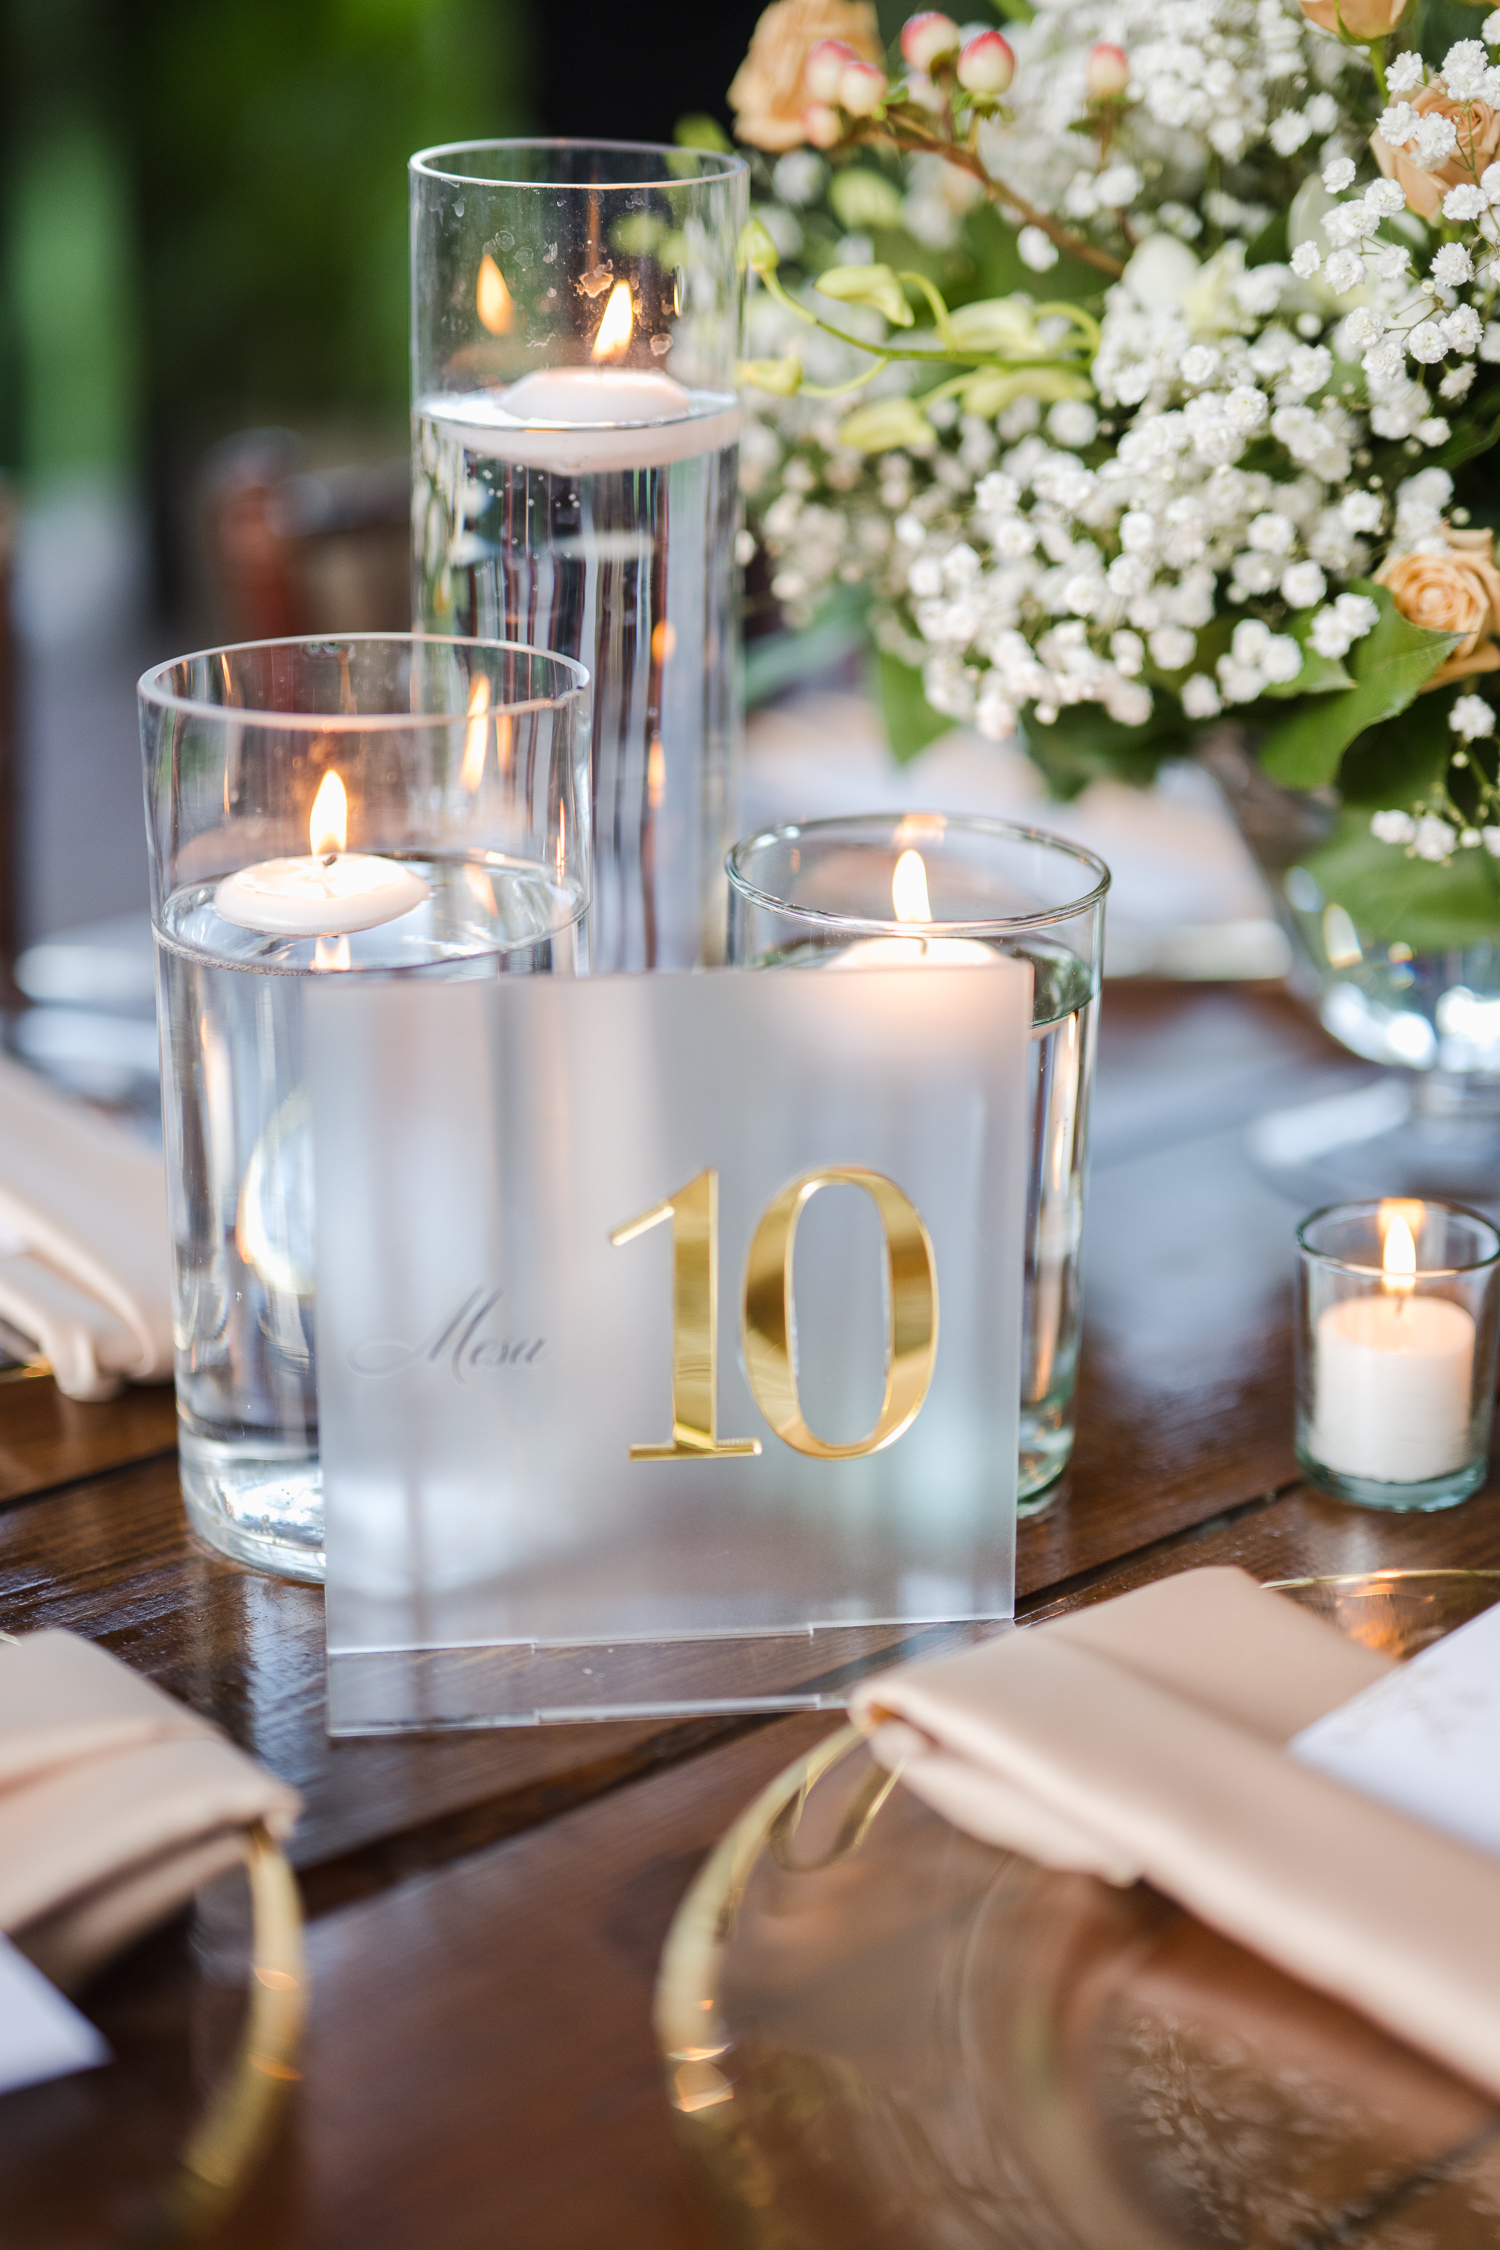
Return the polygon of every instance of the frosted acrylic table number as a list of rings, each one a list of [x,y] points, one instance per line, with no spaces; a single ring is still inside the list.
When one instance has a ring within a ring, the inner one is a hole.
[[[654,1713],[837,1706],[860,1671],[1012,1615],[1030,967],[1006,958],[984,978],[962,968],[832,979],[737,972],[318,988],[308,1003],[318,1222],[319,1415],[326,1512],[330,1731],[334,1734]]]

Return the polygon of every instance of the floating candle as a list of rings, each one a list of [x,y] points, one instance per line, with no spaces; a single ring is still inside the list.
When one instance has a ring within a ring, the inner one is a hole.
[[[325,777],[314,800],[309,822],[310,856],[279,858],[256,863],[223,879],[215,890],[214,908],[224,920],[265,934],[322,938],[376,927],[413,910],[430,898],[429,886],[412,869],[379,854],[346,853],[347,797],[340,777],[332,770]],[[347,948],[320,960],[318,966],[347,966]]]
[[[1381,1292],[1352,1297],[1328,1306],[1318,1318],[1316,1333],[1315,1421],[1310,1447],[1322,1465],[1339,1474],[1392,1483],[1419,1483],[1450,1474],[1467,1463],[1472,1449],[1470,1423],[1476,1325],[1467,1309],[1445,1298],[1415,1294],[1416,1256],[1413,1233],[1404,1214],[1396,1212],[1385,1231]]]
[[[979,940],[914,936],[861,939],[827,958],[827,967],[838,970],[916,966],[942,967],[963,966],[994,966],[1000,957],[993,947]],[[898,922],[931,925],[932,919],[924,861],[918,851],[909,848],[899,855],[892,877],[893,911]]]
[[[735,443],[741,428],[742,412],[732,397],[692,391],[660,369],[599,365],[536,369],[499,391],[446,394],[421,401],[420,412],[459,436],[468,449],[562,474],[663,466]]]

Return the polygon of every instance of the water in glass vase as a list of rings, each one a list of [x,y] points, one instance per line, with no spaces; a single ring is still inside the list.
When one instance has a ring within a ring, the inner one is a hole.
[[[1069,951],[1034,940],[997,949],[1028,959],[1033,971],[1033,1025],[1028,1054],[1029,1172],[1023,1284],[1022,1363],[1017,1503],[1023,1516],[1043,1506],[1071,1453],[1074,1437],[1074,1392],[1080,1328],[1080,1254],[1087,1159],[1087,1124],[1096,1035],[1096,1015],[1088,966]],[[755,958],[753,967],[827,967],[844,945],[804,941]]]
[[[414,611],[425,631],[534,642],[583,662],[592,674],[593,896],[586,924],[587,967],[597,971],[689,967],[722,958],[725,911],[723,859],[732,837],[739,732],[737,577],[732,554],[737,522],[738,409],[720,394],[682,391],[688,411],[650,423],[532,428],[507,417],[494,392],[420,401],[414,430]]]
[[[303,1077],[304,999],[310,977],[338,973],[449,979],[573,969],[582,896],[539,868],[486,855],[450,858],[398,853],[429,886],[425,904],[375,929],[324,939],[267,936],[226,921],[215,911],[213,883],[186,887],[166,904],[158,937],[159,1021],[172,1028],[163,1057],[163,1107],[176,1277],[175,1330],[181,1481],[189,1516],[217,1548],[283,1574],[320,1579],[323,1567],[322,1494],[318,1458],[314,1332],[312,1143]]]

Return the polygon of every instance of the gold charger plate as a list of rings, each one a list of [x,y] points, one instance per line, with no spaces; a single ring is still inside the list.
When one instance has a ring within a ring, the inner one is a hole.
[[[62,2245],[160,2250],[208,2237],[238,2199],[266,2150],[296,2071],[305,1993],[300,1905],[292,1869],[264,1828],[246,1833],[244,1863],[204,1886],[188,1910],[98,1974],[74,1999],[105,2036],[114,2059],[98,2069],[0,2095],[0,2240],[7,2250],[59,2250]]]
[[[855,1729],[842,1730],[772,1783],[713,1853],[676,1917],[662,1961],[656,2020],[681,2135],[733,2243],[749,2250],[1346,2250],[1500,2250],[1500,2110],[1475,2089],[1195,1922],[1157,1893],[1047,1872],[959,1833],[874,1764]],[[1404,1659],[1500,1599],[1500,1572],[1391,1572],[1282,1584],[1353,1637]]]

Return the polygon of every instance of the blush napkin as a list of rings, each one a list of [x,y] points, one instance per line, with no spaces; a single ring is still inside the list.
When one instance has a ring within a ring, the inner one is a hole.
[[[241,1753],[220,1731],[98,1647],[64,1631],[45,1631],[0,1644],[0,1927],[56,1985],[72,1990],[121,1948],[184,1905],[201,1884],[242,1858],[245,1830],[258,1821],[278,1840],[289,1834],[301,1805],[296,1793]]]
[[[878,1760],[959,1828],[1053,1868],[1087,1871],[1119,1885],[1143,1879],[1221,1932],[1500,2096],[1500,1862],[1293,1761],[1285,1745],[1305,1727],[1385,1676],[1393,1663],[1234,1569],[1189,1571],[1113,1600],[928,1663],[894,1668],[861,1686],[850,1705]]]
[[[128,1381],[166,1380],[172,1372],[170,1249],[163,1161],[126,1131],[50,1088],[32,1072],[0,1056],[0,1317],[38,1346],[65,1395],[87,1401],[113,1397]]]

